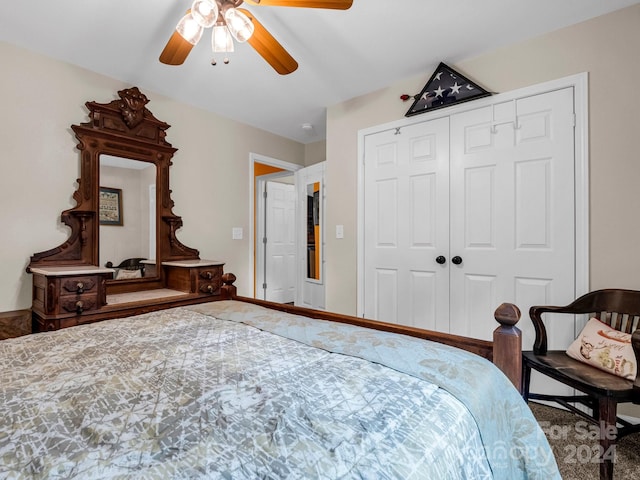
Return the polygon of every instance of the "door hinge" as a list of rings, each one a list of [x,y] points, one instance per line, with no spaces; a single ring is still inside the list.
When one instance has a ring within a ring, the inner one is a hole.
[[[263,244],[267,244],[267,237],[263,237],[262,242]]]
[[[570,119],[570,125],[573,127],[577,126],[576,125],[576,117],[575,113],[572,113]]]
[[[264,191],[263,194],[263,198],[265,198],[266,200],[267,196],[267,191]]]
[[[267,285],[268,284],[264,283],[263,282],[262,287],[265,291],[267,289]]]

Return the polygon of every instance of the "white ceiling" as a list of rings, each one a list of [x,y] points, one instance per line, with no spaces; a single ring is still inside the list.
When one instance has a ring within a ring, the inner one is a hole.
[[[640,0],[354,0],[352,8],[346,11],[245,5],[299,63],[298,71],[281,77],[247,44],[237,44],[227,66],[219,56],[217,66],[211,66],[210,38],[206,33],[182,66],[173,67],[160,64],[158,57],[177,22],[191,4],[191,0],[33,0],[18,2],[5,0],[0,5],[0,40],[5,41],[128,83],[148,94],[155,92],[303,143],[324,140],[326,107],[381,88],[407,77],[423,74],[426,82],[437,64],[442,61],[450,65],[504,45],[523,40],[634,4]],[[302,128],[303,123],[314,125],[311,135]]]

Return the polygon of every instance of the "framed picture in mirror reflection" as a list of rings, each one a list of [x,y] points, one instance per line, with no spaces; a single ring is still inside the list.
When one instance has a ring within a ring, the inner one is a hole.
[[[100,225],[110,225],[121,226],[123,225],[122,204],[122,190],[117,188],[99,187],[99,221]]]

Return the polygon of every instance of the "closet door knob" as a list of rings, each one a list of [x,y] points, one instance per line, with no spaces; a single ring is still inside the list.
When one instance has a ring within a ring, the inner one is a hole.
[[[436,262],[437,263],[441,265],[445,263],[446,262],[446,258],[444,256],[440,255],[441,256],[437,256],[435,260]]]
[[[460,265],[462,262],[462,258],[459,256],[454,256],[451,260],[453,264],[458,265]]]

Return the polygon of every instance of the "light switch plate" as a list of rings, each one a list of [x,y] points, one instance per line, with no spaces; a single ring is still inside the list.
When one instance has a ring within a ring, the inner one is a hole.
[[[344,237],[344,226],[342,225],[336,225],[336,238],[339,239],[343,239]]]
[[[232,239],[236,240],[240,240],[243,239],[243,228],[241,227],[233,227],[232,230]]]

